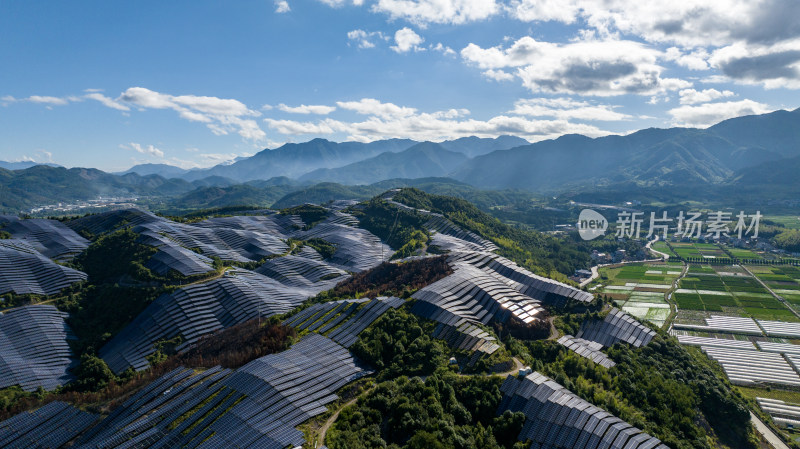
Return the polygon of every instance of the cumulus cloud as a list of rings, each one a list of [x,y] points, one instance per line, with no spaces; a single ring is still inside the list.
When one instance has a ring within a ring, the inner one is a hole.
[[[686,67],[691,70],[700,71],[709,69],[709,65],[707,61],[710,56],[708,52],[704,49],[699,49],[688,53],[682,51],[676,47],[669,47],[665,53],[665,59],[676,62],[680,66]]]
[[[281,13],[287,13],[291,11],[290,5],[289,5],[288,1],[284,0],[275,0],[274,4],[275,6],[275,12],[280,14]]]
[[[429,23],[450,24],[460,24],[484,20],[496,14],[501,10],[499,4],[494,0],[379,0],[371,7],[372,11],[387,14],[392,19],[403,19],[420,26],[424,26]]]
[[[573,120],[571,119],[594,121],[614,121],[629,120],[633,118],[629,115],[625,114],[613,110],[621,106],[615,106],[598,104],[594,104],[584,101],[579,101],[568,98],[536,98],[519,100],[515,104],[514,110],[508,111],[513,114],[530,116],[535,117],[552,117],[563,120]]]
[[[412,50],[417,51],[424,50],[419,45],[424,42],[424,39],[411,29],[405,26],[403,29],[397,30],[394,37],[396,45],[390,47],[397,53],[405,53]]]
[[[711,88],[713,89],[707,89],[700,91],[693,89],[684,89],[679,92],[681,104],[690,104],[705,103],[725,97],[735,96],[734,92],[727,90],[721,91]]]
[[[143,146],[137,143],[132,142],[126,145],[120,145],[120,148],[134,151],[138,153],[153,156],[160,158],[163,158],[165,154],[163,151],[157,148],[152,145]]]
[[[637,42],[621,40],[586,40],[563,44],[538,41],[526,36],[516,41],[507,48],[498,47],[484,48],[472,43],[461,51],[462,59],[482,69],[491,70],[516,68],[516,75],[521,79],[524,86],[533,92],[608,96],[628,94],[652,95],[691,86],[684,80],[661,77],[663,68],[656,63],[660,53]]]
[[[715,50],[709,61],[712,66],[718,69],[727,77],[738,82],[748,84],[759,84],[769,89],[782,87],[791,88],[800,88],[800,38],[767,46],[761,45],[749,45],[738,43]]]
[[[348,32],[347,36],[350,43],[355,43],[358,47],[364,49],[372,48],[376,47],[375,40],[387,40],[390,38],[379,31],[368,32],[359,28]]]
[[[326,115],[336,110],[336,107],[331,106],[319,105],[302,105],[294,107],[291,107],[281,103],[277,107],[279,110],[290,113],[301,114],[307,114]]]
[[[435,45],[431,45],[429,48],[434,51],[436,51],[448,56],[455,56],[456,52],[451,48],[442,44],[443,43],[438,43],[434,46]]]
[[[687,0],[668,2],[650,2],[635,0],[513,0],[509,6],[511,15],[519,20],[532,21],[556,21],[568,24],[574,23],[579,19],[602,34],[606,35],[617,32],[636,35],[650,42],[670,42],[689,48],[701,46],[721,46],[741,41],[766,44],[800,36],[800,23],[796,19],[800,14],[800,3],[793,0],[714,0]]]
[[[132,87],[123,92],[117,100],[144,109],[171,109],[177,112],[181,118],[192,121],[204,123],[215,135],[226,135],[234,131],[245,139],[256,141],[264,139],[266,135],[253,118],[262,115],[257,111],[251,110],[244,104],[234,99],[225,99],[207,96],[183,95],[175,96],[157,92],[141,87]]]
[[[762,114],[774,110],[767,105],[747,99],[739,101],[721,102],[703,104],[696,106],[682,106],[667,111],[673,118],[673,124],[677,126],[695,127],[704,128],[730,118],[747,115]]]
[[[514,75],[511,74],[502,70],[489,69],[481,73],[484,75],[484,76],[495,81],[509,81],[514,79]]]
[[[609,132],[588,124],[572,123],[565,119],[543,120],[533,120],[520,116],[499,115],[486,120],[479,120],[467,118],[470,112],[465,109],[452,109],[430,112],[420,112],[416,109],[378,101],[373,99],[366,99],[355,102],[337,102],[340,109],[349,109],[367,116],[364,120],[349,122],[328,118],[317,121],[303,121],[264,119],[268,127],[279,133],[292,136],[345,134],[349,140],[370,141],[389,138],[406,138],[437,141],[469,136],[492,137],[507,134],[517,135],[533,141],[557,137],[566,133],[578,133],[595,137],[610,134]]]
[[[337,102],[337,106],[342,109],[350,110],[363,115],[372,115],[387,119],[407,117],[416,113],[416,109],[397,105],[390,103],[384,103],[376,99],[369,98],[365,98],[357,101],[341,101]]]

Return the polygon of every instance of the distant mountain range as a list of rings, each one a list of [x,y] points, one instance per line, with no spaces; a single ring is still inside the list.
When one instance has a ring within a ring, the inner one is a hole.
[[[51,163],[40,163],[29,161],[21,161],[15,162],[1,161],[0,159],[0,168],[11,170],[20,170],[29,168],[38,165],[45,165],[55,167],[59,167],[59,165]]]
[[[0,168],[0,209],[7,211],[23,210],[36,205],[93,198],[99,195],[133,194],[156,197],[171,197],[170,204],[191,204],[194,208],[206,205],[227,205],[239,200],[264,206],[292,194],[334,199],[345,193],[365,198],[374,194],[374,188],[341,190],[343,185],[378,186],[382,181],[397,179],[448,178],[447,183],[461,182],[481,189],[518,189],[536,193],[581,192],[615,192],[647,189],[654,194],[697,191],[704,187],[746,189],[753,198],[770,188],[784,195],[790,195],[800,168],[800,109],[730,119],[704,130],[683,128],[646,129],[628,135],[592,138],[573,134],[532,144],[520,138],[505,136],[494,139],[472,137],[437,143],[395,139],[367,143],[351,142],[337,143],[321,139],[264,150],[250,157],[206,169],[187,170],[163,164],[142,164],[115,175],[98,170],[41,165],[11,170]],[[316,189],[311,187],[321,181],[326,188]]]

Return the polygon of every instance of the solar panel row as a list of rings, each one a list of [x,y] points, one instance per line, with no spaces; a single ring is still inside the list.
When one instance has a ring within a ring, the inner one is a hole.
[[[75,363],[67,341],[75,337],[65,322],[67,314],[59,311],[51,305],[29,305],[0,314],[0,389],[18,384],[24,391],[34,391],[40,387],[51,390],[66,383],[73,378],[68,371]]]
[[[574,337],[570,335],[564,335],[556,341],[570,350],[583,357],[593,361],[606,368],[611,368],[615,366],[615,362],[607,357],[601,350],[602,348],[602,344],[596,342]]]
[[[87,279],[87,274],[58,264],[41,254],[23,241],[12,239],[10,240],[0,240],[0,294],[11,293],[17,294],[52,295],[73,284]]]
[[[399,308],[405,301],[396,297],[381,297],[370,300],[358,299],[352,299],[316,304],[287,319],[284,324],[292,326],[300,330],[316,331],[320,333],[330,332],[326,335],[334,341],[347,348],[353,345],[357,339],[359,334],[390,308]]]
[[[146,357],[154,352],[154,345],[157,341],[182,336],[183,343],[178,350],[185,348],[198,340],[201,336],[260,316],[267,317],[288,312],[302,303],[305,299],[326,287],[324,283],[313,289],[292,288],[267,277],[242,269],[235,269],[230,274],[208,282],[189,285],[159,297],[98,352],[114,372],[119,373],[130,367],[140,371],[150,366]]]
[[[611,310],[603,320],[588,320],[583,323],[578,333],[577,337],[596,342],[605,347],[609,347],[620,341],[628,343],[636,347],[640,347],[648,344],[657,333],[626,313],[616,308],[612,308]]]
[[[660,440],[647,434],[603,410],[582,399],[556,382],[538,372],[534,372],[523,378],[508,376],[500,388],[503,395],[497,414],[507,410],[525,413],[526,419],[518,438],[519,441],[531,440],[531,448],[593,449],[597,448],[622,449],[664,449],[668,448]]]
[[[83,435],[75,448],[126,448],[130,447],[169,448],[177,447],[196,448],[246,447],[255,449],[295,447],[304,444],[303,435],[295,426],[326,411],[325,405],[337,399],[335,391],[370,372],[358,366],[346,348],[319,334],[309,334],[286,351],[261,357],[234,371],[216,368],[200,373],[179,367],[144,388]]]
[[[24,240],[30,244],[39,252],[48,258],[61,261],[68,260],[88,247],[90,242],[59,221],[46,219],[20,219],[11,222],[2,229],[11,234],[12,238]]]
[[[97,415],[81,411],[67,403],[56,401],[48,404],[32,412],[24,412],[0,423],[0,447],[8,449],[48,449],[61,447],[89,427],[98,419]]]

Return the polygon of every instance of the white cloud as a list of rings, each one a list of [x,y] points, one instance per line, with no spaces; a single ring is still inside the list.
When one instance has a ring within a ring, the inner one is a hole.
[[[557,21],[569,24],[574,23],[579,19],[603,35],[618,33],[636,35],[650,42],[669,42],[688,48],[703,46],[717,47],[741,41],[752,43],[769,43],[800,36],[800,21],[795,20],[800,14],[800,3],[794,0],[688,0],[659,2],[634,0],[517,0],[510,3],[511,15],[519,20],[534,21]]]
[[[446,46],[441,43],[437,43],[436,46],[432,45],[429,47],[431,50],[439,52],[447,56],[454,56],[457,54],[453,49],[448,46]]]
[[[368,32],[360,29],[356,29],[348,32],[347,35],[349,41],[357,44],[358,48],[366,49],[369,48],[374,48],[376,45],[374,41],[379,39],[382,40],[387,40],[390,38],[379,31]]]
[[[376,99],[366,98],[357,101],[341,101],[337,102],[337,106],[342,109],[351,110],[363,115],[374,115],[379,117],[388,119],[406,117],[416,113],[416,109],[407,107],[403,107],[390,103],[383,103]]]
[[[153,156],[160,158],[164,158],[164,152],[157,148],[152,145],[148,145],[145,147],[137,143],[132,142],[126,145],[120,145],[120,148],[134,151],[138,153]]]
[[[280,14],[281,13],[287,13],[291,11],[290,5],[289,5],[288,1],[284,0],[275,0],[274,2],[275,8],[275,12]]]
[[[461,51],[462,58],[479,68],[492,70],[516,68],[516,75],[521,79],[524,86],[533,92],[610,96],[627,94],[652,95],[691,86],[687,81],[661,77],[663,68],[656,63],[661,53],[638,42],[622,40],[586,40],[563,44],[537,41],[527,35],[506,48],[498,47],[482,48],[472,42]]]
[[[234,99],[224,99],[216,97],[188,95],[175,96],[157,92],[141,87],[132,87],[123,92],[117,100],[142,108],[165,109],[171,109],[179,113],[180,118],[203,123],[216,135],[226,135],[232,132],[237,132],[243,138],[254,141],[260,141],[267,136],[252,117],[261,116],[260,112],[251,110],[244,104]]]
[[[424,39],[411,29],[405,26],[404,28],[397,30],[394,37],[396,45],[391,47],[396,53],[405,53],[412,50],[416,51],[425,50],[419,44],[423,43]]]
[[[767,105],[746,99],[745,100],[728,102],[708,103],[696,106],[682,106],[667,111],[673,118],[673,124],[677,126],[698,127],[702,128],[710,126],[726,119],[747,115],[762,114],[774,110]]]
[[[331,106],[319,105],[302,105],[295,107],[291,107],[281,103],[277,107],[279,110],[290,113],[301,114],[307,114],[326,115],[336,110],[336,107]]]
[[[403,19],[420,26],[430,23],[451,24],[460,24],[483,20],[496,14],[501,10],[496,0],[379,0],[372,7],[372,11],[389,15],[391,19]]]
[[[489,69],[481,73],[486,77],[499,82],[502,81],[509,81],[514,79],[514,75],[511,74],[502,70]]]
[[[519,116],[498,115],[487,120],[465,119],[469,112],[465,109],[453,109],[423,113],[419,112],[414,108],[398,106],[391,103],[383,103],[373,99],[367,99],[357,102],[337,102],[340,108],[353,110],[367,116],[363,121],[348,122],[328,118],[317,121],[308,121],[278,120],[268,118],[264,120],[270,128],[281,134],[294,136],[305,135],[322,135],[345,134],[349,140],[370,141],[389,138],[406,138],[438,141],[468,136],[491,137],[507,134],[519,135],[532,141],[554,138],[567,133],[577,133],[595,137],[611,134],[592,125],[573,123],[563,119],[547,120],[533,120]]]
[[[734,92],[727,90],[721,91],[711,88],[713,89],[707,89],[700,91],[693,89],[684,89],[679,92],[681,104],[690,104],[705,103],[725,97],[735,96]]]
[[[84,96],[86,98],[98,101],[107,107],[122,111],[128,111],[131,109],[129,107],[111,98],[107,97],[100,93],[94,92],[96,93],[90,93]]]
[[[800,38],[769,45],[750,45],[738,43],[715,50],[709,60],[711,66],[720,70],[728,79],[744,84],[750,84],[761,85],[768,89],[779,88],[787,88],[796,89],[800,88]]]
[[[686,54],[676,47],[669,47],[665,53],[665,59],[676,62],[679,65],[692,70],[700,71],[709,69],[708,60],[710,56],[706,50],[700,49]]]
[[[614,111],[620,106],[602,105],[598,105],[583,101],[578,101],[568,98],[536,98],[534,99],[525,99],[517,101],[513,110],[508,112],[513,114],[537,117],[552,117],[563,120],[569,120],[573,119],[595,121],[614,121],[629,120],[633,118],[629,115]]]
[[[55,105],[65,105],[69,103],[71,99],[58,97],[33,95],[33,96],[28,97],[25,101],[42,104]]]

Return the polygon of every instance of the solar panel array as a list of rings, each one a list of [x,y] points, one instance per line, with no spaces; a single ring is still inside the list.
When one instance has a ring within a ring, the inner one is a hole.
[[[630,344],[635,347],[640,347],[648,344],[657,333],[626,313],[616,308],[612,308],[603,320],[587,320],[582,324],[577,336],[582,339],[596,342],[605,347],[609,347],[618,342],[625,342]]]
[[[543,313],[543,309],[539,301],[520,293],[490,274],[474,266],[462,263],[454,265],[454,273],[417,291],[412,297],[418,300],[412,308],[412,312],[426,318],[455,326],[460,318],[476,323],[487,324],[493,320],[505,323],[513,316],[526,323],[531,323]]]
[[[288,287],[306,289],[315,293],[332,288],[338,283],[348,278],[349,274],[345,271],[317,258],[303,257],[303,255],[289,255],[269,260],[254,271],[257,273],[275,280]],[[304,255],[315,254],[307,251]]]
[[[23,219],[10,222],[3,230],[11,234],[13,238],[25,240],[33,246],[38,252],[51,259],[62,261],[70,259],[87,248],[89,244],[87,240],[59,221],[46,219]]]
[[[51,390],[66,383],[73,378],[67,371],[75,364],[67,340],[75,337],[65,322],[67,314],[49,305],[30,305],[7,311],[0,315],[0,389],[18,384],[24,391],[34,391],[40,387]]]
[[[297,232],[294,236],[304,240],[315,238],[320,238],[336,246],[336,251],[328,261],[330,263],[352,272],[360,272],[373,267],[390,258],[393,252],[389,246],[381,242],[379,238],[365,229],[358,228],[358,220],[351,215],[338,211],[331,211],[329,217],[309,230]]]
[[[0,447],[8,449],[49,449],[62,447],[90,426],[98,419],[97,415],[82,411],[64,402],[54,401],[34,411],[21,413],[7,420],[0,422]]]
[[[10,240],[0,240],[0,294],[11,293],[17,294],[52,295],[76,282],[87,280],[87,275],[82,272],[57,264],[40,253],[27,243],[16,239]]]
[[[538,372],[534,372],[523,378],[508,376],[499,390],[504,394],[498,409],[498,415],[507,410],[524,413],[526,417],[523,427],[518,437],[519,441],[531,440],[531,448],[558,448],[569,449],[573,448],[646,449],[668,449],[661,441],[643,432],[624,421],[582,399],[559,384]]]
[[[149,212],[138,209],[122,209],[90,215],[66,222],[67,226],[77,232],[85,231],[95,235],[99,235],[104,234],[125,226],[137,226],[147,223],[160,221],[164,219]]]
[[[153,345],[160,340],[171,339],[179,335],[183,336],[183,344],[177,348],[180,350],[197,341],[201,336],[260,316],[265,317],[289,312],[318,290],[326,289],[328,284],[323,283],[314,289],[292,288],[277,281],[244,269],[236,269],[227,272],[225,276],[208,282],[193,284],[178,289],[172,293],[160,296],[100,350],[99,354],[114,372],[119,373],[130,367],[140,371],[150,366],[147,357],[155,351]]]
[[[586,303],[591,302],[594,298],[592,294],[551,279],[539,276],[518,265],[509,259],[493,253],[455,252],[450,255],[448,259],[451,264],[464,263],[477,267],[506,283],[519,292],[531,297],[545,304],[556,306],[563,306],[567,301],[572,300]]]
[[[395,297],[380,297],[370,300],[360,300],[352,299],[316,304],[287,319],[285,323],[300,330],[307,330],[326,334],[331,339],[346,348],[351,347],[356,341],[359,334],[383,314],[391,308],[399,308],[405,300]]]
[[[161,275],[165,275],[174,270],[185,276],[197,275],[207,273],[214,270],[212,266],[213,261],[207,257],[177,245],[171,245],[167,244],[159,247],[159,251],[151,257],[145,265],[149,269]]]
[[[310,333],[286,351],[261,357],[234,371],[216,367],[198,374],[186,368],[179,368],[163,376],[142,389],[79,439],[76,448],[127,448],[136,447],[159,448],[223,448],[244,447],[252,449],[296,447],[304,443],[303,433],[294,428],[303,422],[326,411],[325,405],[337,399],[336,390],[371,372],[360,367],[345,348],[326,337]]]
[[[570,350],[583,357],[593,361],[606,368],[611,368],[616,365],[614,361],[607,357],[601,350],[603,346],[599,343],[592,341],[585,340],[581,338],[574,337],[570,335],[563,335],[556,341]]]
[[[478,326],[463,319],[462,319],[455,325],[450,325],[442,323],[438,323],[433,332],[433,337],[441,339],[448,343],[449,346],[457,349],[475,351],[482,354],[475,355],[476,359],[484,354],[492,354],[500,347],[496,342],[495,338]]]

